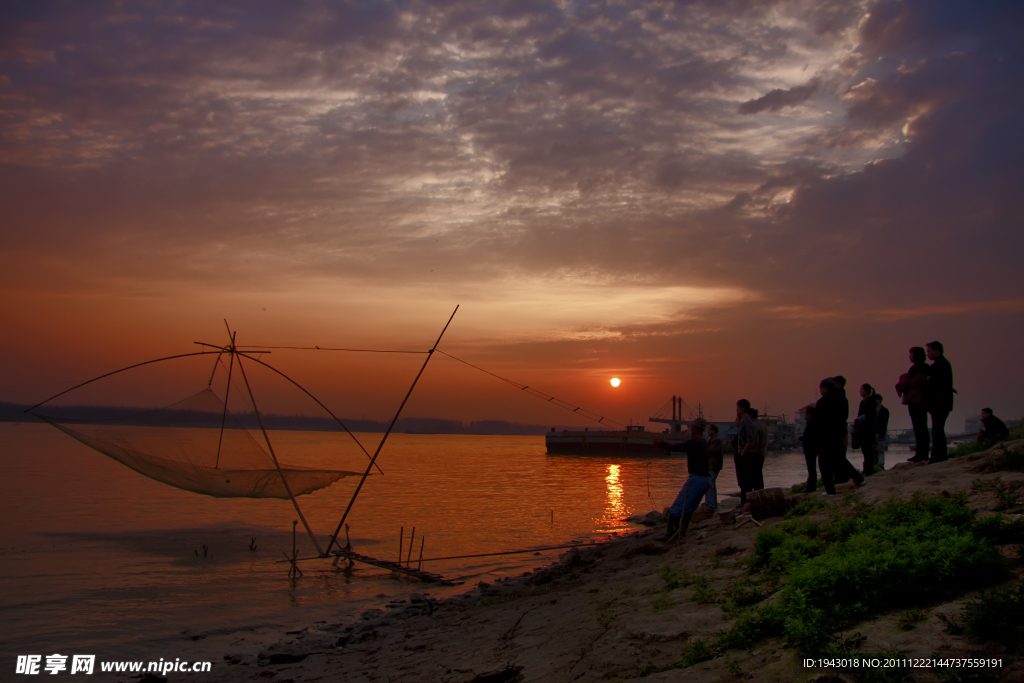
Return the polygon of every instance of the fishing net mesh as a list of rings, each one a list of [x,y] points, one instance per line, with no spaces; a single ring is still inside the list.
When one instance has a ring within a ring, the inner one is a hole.
[[[154,480],[185,490],[217,497],[289,498],[281,476],[286,479],[293,495],[302,495],[329,486],[341,478],[359,474],[351,471],[306,468],[282,463],[279,471],[269,453],[257,442],[234,413],[225,410],[224,403],[208,388],[175,404],[136,415],[105,420],[86,420],[36,413],[39,417],[75,439]]]

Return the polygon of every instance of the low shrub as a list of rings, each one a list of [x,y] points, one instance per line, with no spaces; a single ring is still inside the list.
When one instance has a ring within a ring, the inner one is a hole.
[[[670,591],[694,584],[694,579],[687,575],[685,571],[673,569],[671,566],[666,564],[660,568],[658,574],[665,582],[665,590]]]
[[[808,496],[801,499],[789,510],[785,513],[785,518],[789,519],[794,517],[805,516],[828,507],[828,504],[823,497]]]
[[[1018,583],[1016,590],[987,591],[977,599],[968,603],[962,611],[960,622],[963,632],[987,641],[992,640],[1002,644],[1012,651],[1024,645],[1024,583]]]
[[[682,658],[675,666],[675,668],[688,668],[705,661],[715,658],[717,654],[713,647],[705,641],[701,639],[695,639],[685,645],[682,649]]]
[[[1009,534],[1005,524],[983,524],[985,534],[976,532],[975,513],[966,506],[966,496],[916,496],[910,501],[893,500],[876,509],[863,508],[850,518],[836,512],[827,520],[792,519],[757,534],[752,570],[787,581],[784,591],[773,604],[749,609],[739,616],[732,629],[720,638],[724,647],[747,647],[762,636],[783,635],[805,655],[817,655],[836,645],[830,634],[877,614],[896,608],[912,608],[989,584],[1005,575],[1005,562],[989,538]]]

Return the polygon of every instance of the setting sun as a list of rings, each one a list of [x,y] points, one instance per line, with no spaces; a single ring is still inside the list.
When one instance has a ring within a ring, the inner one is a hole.
[[[609,381],[613,387],[618,387],[621,383],[619,378],[613,378]]]

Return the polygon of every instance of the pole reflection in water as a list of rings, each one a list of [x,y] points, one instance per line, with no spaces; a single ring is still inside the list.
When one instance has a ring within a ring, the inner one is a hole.
[[[621,520],[625,512],[625,507],[623,503],[623,488],[620,478],[621,465],[611,464],[608,467],[608,473],[605,479],[607,483],[607,501],[602,522],[606,525],[612,525]]]

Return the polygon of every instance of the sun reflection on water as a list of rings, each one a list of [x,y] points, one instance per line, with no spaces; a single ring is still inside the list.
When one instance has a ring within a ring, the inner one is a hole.
[[[607,499],[603,521],[607,525],[618,527],[625,510],[623,502],[623,496],[624,492],[622,484],[620,480],[620,465],[614,464],[608,464],[608,473],[605,479],[607,483]]]

